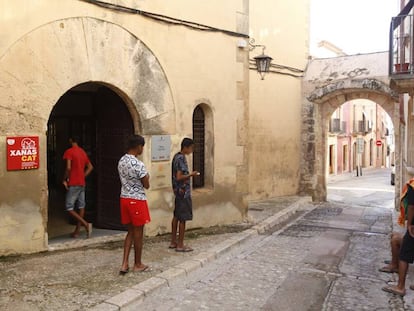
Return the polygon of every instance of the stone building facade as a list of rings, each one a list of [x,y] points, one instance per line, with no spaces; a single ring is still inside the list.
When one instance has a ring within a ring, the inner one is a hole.
[[[346,172],[356,172],[358,167],[358,176],[362,168],[373,168],[390,167],[394,162],[392,152],[395,148],[388,142],[392,142],[393,128],[392,122],[385,111],[381,106],[370,100],[364,99],[357,99],[345,103],[336,110],[332,115],[329,121],[327,159],[327,172],[330,174],[340,174]]]
[[[413,1],[404,0],[399,1],[401,12],[392,19],[389,32],[390,46],[388,67],[390,78],[390,87],[399,94],[402,146],[400,147],[401,159],[401,165],[396,171],[396,176],[400,175],[401,181],[405,182],[414,177],[414,134],[414,99],[414,60],[413,53],[414,35],[412,31],[414,23],[414,5]]]
[[[148,192],[152,221],[147,227],[146,234],[151,235],[168,232],[173,208],[173,196],[170,184],[170,160],[179,147],[182,138],[188,136],[196,140],[196,151],[189,161],[190,166],[203,172],[202,178],[194,181],[194,221],[189,224],[194,227],[235,223],[247,218],[247,201],[268,197],[298,193],[300,176],[301,76],[306,65],[308,32],[308,2],[295,4],[271,1],[251,2],[247,0],[211,1],[180,0],[170,4],[160,0],[83,1],[79,0],[0,1],[0,128],[0,189],[0,255],[35,252],[47,249],[49,238],[68,233],[67,219],[63,211],[64,192],[61,186],[63,155],[69,135],[81,135],[81,144],[91,157],[95,170],[87,182],[87,217],[96,227],[120,229],[118,206],[119,183],[116,171],[116,162],[125,150],[125,138],[132,133],[142,134],[147,142],[142,159],[151,173],[151,188]],[[38,138],[39,168],[30,170],[8,170],[8,141],[25,136]],[[260,48],[249,51],[249,38],[256,38],[256,44],[266,45],[266,52],[274,58],[276,65],[262,82],[250,60],[260,52]]]
[[[309,52],[308,44],[309,40],[309,1],[294,2],[284,1],[262,0],[260,2],[251,0],[250,11],[250,34],[257,44],[266,44],[265,54],[273,57],[273,65],[264,80],[260,80],[255,72],[250,72],[249,135],[249,198],[254,200],[272,197],[297,194],[300,186],[301,144],[301,133],[302,79],[308,62]],[[259,47],[251,52],[251,57],[262,54]]]
[[[184,1],[166,6],[164,1],[111,1],[117,4],[141,10],[137,11],[108,6],[103,7],[91,1],[1,1],[0,86],[0,148],[6,150],[6,137],[33,136],[39,138],[39,169],[10,171],[6,169],[7,152],[0,152],[0,187],[2,191],[0,203],[0,255],[40,251],[47,248],[48,236],[64,234],[66,220],[63,213],[62,156],[69,135],[81,135],[81,143],[90,156],[95,167],[87,186],[88,218],[98,227],[120,229],[118,208],[119,184],[116,169],[116,162],[125,150],[125,138],[134,132],[143,135],[147,142],[142,158],[151,173],[151,189],[148,193],[152,220],[145,233],[151,235],[168,232],[174,200],[170,184],[170,159],[178,151],[181,138],[198,133],[197,142],[204,172],[202,186],[194,190],[195,217],[191,225],[195,227],[237,222],[246,217],[247,175],[248,171],[247,132],[244,127],[248,120],[249,50],[238,48],[237,42],[248,38],[248,1],[230,1],[224,6],[222,1],[204,2]],[[152,152],[159,137],[170,139],[169,159],[153,160]],[[174,20],[149,14],[142,12],[154,12],[164,16],[173,16]],[[195,122],[203,129],[193,127]]]

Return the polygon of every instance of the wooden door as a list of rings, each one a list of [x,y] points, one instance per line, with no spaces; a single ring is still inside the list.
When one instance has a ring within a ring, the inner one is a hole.
[[[120,158],[126,151],[128,137],[134,133],[131,116],[123,100],[115,93],[107,88],[101,88],[97,93],[95,100],[95,105],[97,120],[96,139],[97,177],[97,226],[102,228],[115,229],[126,229],[121,224],[119,206],[120,184],[117,168],[117,164]]]

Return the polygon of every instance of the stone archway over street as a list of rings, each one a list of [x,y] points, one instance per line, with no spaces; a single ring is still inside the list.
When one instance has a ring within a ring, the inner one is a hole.
[[[303,93],[302,120],[303,124],[301,136],[302,140],[301,175],[301,192],[311,195],[314,201],[326,201],[327,196],[326,179],[326,157],[328,122],[333,112],[345,102],[356,99],[368,99],[380,105],[391,117],[394,125],[395,137],[395,164],[397,173],[395,183],[396,190],[400,188],[400,178],[398,172],[400,172],[401,132],[399,95],[389,88],[388,67],[388,52],[365,54],[332,58],[311,60],[303,81]]]

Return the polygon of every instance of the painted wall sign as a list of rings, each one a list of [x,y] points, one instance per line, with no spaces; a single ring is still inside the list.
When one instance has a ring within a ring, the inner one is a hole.
[[[169,161],[170,159],[171,147],[171,137],[168,135],[156,135],[151,137],[151,157],[152,161]]]
[[[6,137],[7,153],[7,170],[20,170],[35,169],[39,168],[39,136],[24,136],[20,137]]]

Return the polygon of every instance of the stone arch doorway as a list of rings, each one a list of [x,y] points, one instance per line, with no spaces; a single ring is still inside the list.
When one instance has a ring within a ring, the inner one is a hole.
[[[89,82],[73,87],[60,98],[51,112],[48,123],[47,140],[47,157],[49,197],[48,202],[48,234],[50,238],[68,233],[68,226],[73,220],[68,218],[64,210],[64,201],[65,191],[62,186],[62,182],[64,168],[63,153],[68,147],[68,140],[71,135],[79,138],[81,147],[85,150],[94,166],[94,171],[87,179],[86,195],[87,205],[85,210],[86,214],[86,219],[97,227],[111,229],[123,229],[120,223],[118,200],[120,188],[116,165],[118,160],[126,150],[127,138],[134,133],[133,119],[124,100],[114,91],[110,87],[100,83]]]
[[[139,29],[135,29],[135,33],[113,22],[89,17],[74,17],[54,21],[38,26],[17,40],[0,57],[0,98],[2,102],[0,126],[2,135],[30,135],[39,137],[40,169],[25,172],[7,173],[5,168],[0,169],[0,186],[3,191],[3,204],[1,225],[6,228],[0,236],[0,254],[35,252],[47,249],[48,241],[47,229],[48,223],[47,137],[46,133],[51,112],[63,94],[75,86],[92,81],[109,87],[123,100],[131,114],[135,131],[148,138],[151,135],[176,135],[175,107],[171,87],[161,63],[150,48],[138,38]],[[18,243],[8,240],[5,236],[16,235]],[[16,224],[8,227],[9,223]]]
[[[400,151],[400,119],[398,97],[386,84],[378,80],[372,79],[356,80],[345,80],[315,88],[309,93],[303,106],[304,126],[302,130],[303,146],[303,156],[304,162],[302,167],[301,180],[301,186],[302,192],[312,195],[313,201],[326,201],[327,197],[326,164],[327,158],[325,155],[327,148],[327,137],[329,120],[334,111],[346,102],[356,99],[368,99],[380,105],[388,114],[392,119],[395,131],[395,136],[396,152]],[[398,155],[396,155],[396,170],[397,172],[400,164]],[[399,189],[399,178],[396,178],[396,189]]]

